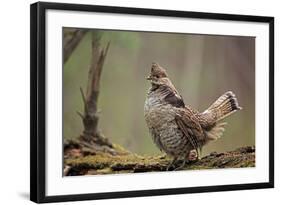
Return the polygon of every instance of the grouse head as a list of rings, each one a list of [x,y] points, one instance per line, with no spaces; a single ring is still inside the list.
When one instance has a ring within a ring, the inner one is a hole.
[[[153,62],[152,65],[150,74],[147,78],[147,80],[150,80],[152,84],[156,84],[157,85],[162,84],[166,82],[167,82],[168,76],[166,70],[163,68],[157,63]]]
[[[168,77],[166,70],[157,63],[152,63],[151,71],[149,76],[146,79],[151,81],[152,88],[151,86],[151,91],[154,91],[158,89],[158,88],[162,88],[166,90],[167,89],[171,90],[175,93],[177,93],[177,92],[174,86]]]

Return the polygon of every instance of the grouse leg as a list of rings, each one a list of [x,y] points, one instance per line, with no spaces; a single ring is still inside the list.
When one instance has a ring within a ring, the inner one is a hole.
[[[177,158],[176,156],[168,166],[167,165],[166,171],[169,171],[170,168],[176,166],[174,165],[177,160]]]
[[[186,160],[184,158],[182,164],[178,167],[174,169],[174,171],[181,170],[183,167],[184,169],[185,163],[186,165]]]

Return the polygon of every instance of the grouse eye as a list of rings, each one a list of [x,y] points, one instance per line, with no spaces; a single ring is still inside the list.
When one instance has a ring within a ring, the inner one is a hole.
[[[159,78],[159,75],[155,75],[156,78]]]

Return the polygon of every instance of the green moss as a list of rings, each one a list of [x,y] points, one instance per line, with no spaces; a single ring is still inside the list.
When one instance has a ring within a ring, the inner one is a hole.
[[[121,164],[124,166],[136,165],[137,164],[150,165],[162,163],[166,164],[170,161],[169,160],[168,158],[162,158],[162,160],[159,156],[153,157],[145,157],[134,154],[119,155],[115,156],[105,153],[100,153],[95,155],[77,158],[75,159],[67,159],[65,163],[71,166],[77,166],[83,164],[87,164],[87,167],[94,168],[98,169],[111,166],[115,166],[119,164]]]
[[[105,153],[100,153],[77,158],[67,159],[65,160],[65,164],[70,166],[72,170],[69,175],[80,175],[89,174],[93,175],[100,174],[128,173],[144,172],[161,171],[165,171],[167,166],[172,161],[169,157],[161,155],[162,156],[143,156],[131,153],[126,150],[118,145],[114,145],[114,149],[118,150],[119,155],[113,155]],[[252,151],[235,150],[235,151],[223,153],[212,153],[204,157],[200,160],[196,162],[192,162],[187,164],[182,170],[200,170],[205,169],[228,168],[255,167],[255,154],[254,150]],[[180,166],[180,163],[175,166]]]

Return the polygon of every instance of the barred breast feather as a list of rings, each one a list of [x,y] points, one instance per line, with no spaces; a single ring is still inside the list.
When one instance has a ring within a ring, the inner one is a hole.
[[[145,119],[154,142],[159,148],[159,149],[164,151],[168,154],[174,156],[186,156],[189,151],[193,149],[197,149],[199,145],[196,135],[200,134],[204,134],[197,119],[197,121],[192,118],[196,116],[195,115],[190,118],[190,114],[184,104],[183,99],[172,90],[168,88],[163,86],[157,90],[149,91],[145,104]],[[178,116],[184,116],[182,118]]]

